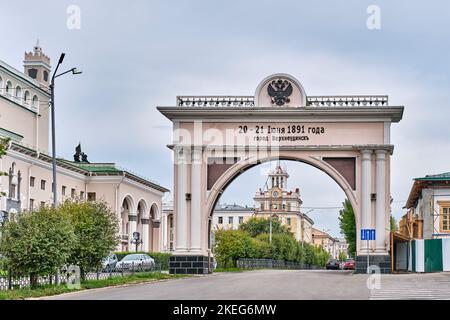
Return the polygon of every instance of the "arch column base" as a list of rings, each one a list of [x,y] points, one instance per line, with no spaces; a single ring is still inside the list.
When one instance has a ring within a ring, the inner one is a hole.
[[[374,266],[379,268],[381,274],[387,274],[391,273],[391,256],[388,254],[369,254],[369,262],[370,266]],[[357,255],[355,261],[355,273],[366,274],[367,272],[367,255]]]
[[[212,273],[213,267],[213,258],[209,256],[209,266],[208,263],[208,256],[203,255],[175,253],[169,260],[169,274],[207,274]]]

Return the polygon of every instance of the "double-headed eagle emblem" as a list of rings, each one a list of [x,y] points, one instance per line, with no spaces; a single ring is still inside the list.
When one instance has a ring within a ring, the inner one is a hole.
[[[292,93],[293,89],[292,85],[289,81],[285,80],[280,79],[276,80],[273,80],[268,86],[268,93],[271,98],[272,105],[273,104],[277,104],[275,105],[281,106],[285,104],[290,102],[289,96],[290,97]]]

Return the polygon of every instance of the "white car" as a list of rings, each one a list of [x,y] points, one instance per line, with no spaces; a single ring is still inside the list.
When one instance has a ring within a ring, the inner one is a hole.
[[[146,254],[129,254],[124,257],[121,261],[117,262],[116,267],[117,270],[132,269],[141,271],[151,269],[153,269],[155,265],[155,262],[153,258]]]

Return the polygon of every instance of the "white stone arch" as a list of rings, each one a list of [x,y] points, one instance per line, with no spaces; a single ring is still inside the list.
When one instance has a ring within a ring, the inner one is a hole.
[[[4,90],[4,84],[3,79],[0,74],[0,94],[2,94]]]
[[[120,215],[119,219],[120,223],[120,230],[122,242],[122,251],[126,251],[130,249],[129,242],[132,236],[132,225],[131,227],[132,222],[129,219],[130,214],[135,212],[135,204],[132,196],[128,194],[122,198],[122,200],[120,203]]]
[[[152,211],[154,212],[153,219],[158,220],[162,219],[161,218],[161,215],[159,207],[157,203],[156,202],[152,202],[152,203],[149,210],[149,218],[152,219]]]
[[[128,203],[130,212],[135,212],[136,210],[135,202],[133,198],[130,194],[126,194],[122,199],[121,203],[121,207],[123,207],[123,205],[126,201]]]
[[[140,198],[137,202],[136,213],[139,209],[139,207],[140,205],[142,209],[142,213],[141,218],[148,218],[149,214],[148,213],[148,207],[147,202],[144,198]]]
[[[205,224],[203,230],[207,230],[207,239],[209,239],[210,227],[209,222],[217,202],[224,191],[236,178],[249,169],[262,163],[280,159],[281,160],[289,160],[301,162],[313,166],[326,174],[334,180],[340,187],[343,190],[351,204],[355,214],[355,219],[357,231],[361,221],[360,212],[360,205],[357,192],[353,189],[345,178],[333,167],[319,158],[307,155],[295,154],[295,152],[286,152],[280,151],[280,154],[276,156],[268,156],[262,157],[254,156],[250,156],[238,162],[225,171],[214,184],[211,189],[206,201],[207,211],[206,211],[208,215],[204,222]],[[210,244],[208,240],[208,248]]]
[[[147,204],[145,200],[141,198],[137,201],[136,212],[136,231],[139,232],[142,242],[139,244],[138,249],[145,251],[149,250],[148,249],[148,240],[149,234],[148,236],[149,231],[147,213]]]
[[[161,238],[162,234],[161,219],[161,211],[157,203],[156,202],[152,202],[152,203],[149,210],[149,227],[150,231],[149,240],[149,247],[150,251],[159,251],[160,249]]]

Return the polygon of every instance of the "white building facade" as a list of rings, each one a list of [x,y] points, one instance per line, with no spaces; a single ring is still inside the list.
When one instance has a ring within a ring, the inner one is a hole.
[[[24,74],[0,60],[0,137],[11,139],[7,154],[0,159],[0,171],[8,172],[8,176],[0,176],[0,190],[6,194],[0,201],[1,218],[6,219],[11,214],[19,213],[24,210],[33,210],[42,205],[53,203],[52,159],[49,155],[49,79],[51,71],[50,60],[37,44],[32,52],[25,53]],[[119,168],[113,163],[89,163],[85,157],[80,158],[80,152],[75,152],[74,161],[57,159],[57,199],[61,202],[70,198],[86,200],[105,200],[120,220],[119,225],[121,242],[116,249],[126,251],[135,250],[135,245],[131,243],[133,232],[139,232],[141,241],[138,245],[138,250],[149,251],[162,251],[162,230],[161,226],[162,208],[162,198],[167,189],[156,183]]]

